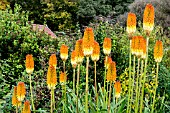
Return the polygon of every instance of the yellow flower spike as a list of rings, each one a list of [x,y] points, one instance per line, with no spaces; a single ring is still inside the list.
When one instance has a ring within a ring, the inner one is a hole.
[[[14,86],[14,88],[12,98],[12,105],[17,107],[21,105],[21,103],[22,102],[18,101],[17,94],[17,86]]]
[[[99,60],[100,52],[100,47],[98,42],[94,41],[93,52],[91,56],[92,61],[98,61]]]
[[[54,66],[50,66],[48,67],[47,78],[47,84],[49,89],[55,89],[55,87],[57,83],[57,79],[56,70]]]
[[[33,56],[31,54],[27,54],[26,57],[26,65],[25,63],[26,67],[26,71],[29,75],[30,74],[33,72],[34,68],[34,63]]]
[[[112,81],[113,83],[116,79],[116,64],[113,60],[109,65],[107,73],[107,77],[106,75],[107,79],[107,81]]]
[[[31,113],[30,107],[30,103],[27,99],[24,103],[24,105],[22,113]]]
[[[84,56],[89,56],[93,53],[93,49],[94,37],[93,29],[89,27],[87,27],[84,32],[83,41],[83,50]]]
[[[75,69],[77,65],[76,58],[76,51],[74,49],[71,54],[71,63],[73,68]]]
[[[143,20],[143,27],[144,31],[148,34],[150,34],[151,30],[152,31],[154,27],[154,6],[153,8],[152,4],[147,4],[144,11]]]
[[[143,38],[143,43],[142,48],[143,52],[141,57],[142,59],[146,59],[146,40],[147,39]]]
[[[105,56],[104,65],[106,68],[107,70],[109,66],[112,61],[112,58],[110,57],[109,56],[106,63],[106,58]]]
[[[114,85],[115,90],[116,94],[115,92],[115,97],[118,98],[120,97],[121,89],[121,85],[120,81],[116,81]]]
[[[80,39],[76,41],[75,50],[75,55],[76,53],[75,57],[77,64],[79,64],[83,62],[84,57],[83,48],[82,43],[83,45],[83,41],[84,40]]]
[[[61,71],[60,74],[60,82],[62,86],[64,82],[65,84],[67,79],[66,73],[65,73]]]
[[[18,82],[17,89],[17,97],[18,101],[23,101],[25,97],[26,92],[26,88],[24,82]]]
[[[54,66],[56,69],[57,63],[57,61],[56,54],[51,54],[49,61],[49,66]]]
[[[127,22],[127,27],[126,29],[127,33],[131,36],[134,32],[135,34],[136,28],[136,15],[133,13],[128,13]]]
[[[66,61],[68,57],[68,47],[66,45],[62,44],[62,46],[60,48],[60,58],[64,61]]]
[[[155,62],[161,62],[163,55],[163,46],[162,41],[158,40],[158,42],[157,40],[154,48],[154,56]]]
[[[105,38],[103,44],[103,50],[105,55],[109,56],[109,55],[111,52],[111,38]]]

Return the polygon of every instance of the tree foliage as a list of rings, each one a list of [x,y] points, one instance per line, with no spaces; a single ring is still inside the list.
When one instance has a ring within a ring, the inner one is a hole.
[[[74,30],[76,27],[76,23],[80,24],[80,27],[89,25],[89,23],[93,21],[95,17],[100,15],[105,16],[111,15],[109,17],[114,18],[118,15],[128,10],[127,5],[133,1],[134,0],[129,0],[123,1],[125,0],[8,0],[11,4],[12,8],[16,3],[22,6],[23,10],[28,11],[30,12],[29,19],[30,20],[35,20],[35,23],[43,24],[45,21],[52,30],[65,30],[69,29]]]
[[[31,12],[29,14],[29,20],[35,20],[35,23],[44,24],[45,21],[47,25],[48,24],[52,30],[61,30],[74,29],[76,24],[76,20],[77,4],[76,2],[72,2],[67,0],[50,0],[52,1],[46,0],[18,0],[10,0],[12,8],[16,3],[20,5],[21,5],[23,10]]]
[[[128,10],[128,4],[129,4],[135,0],[126,0],[128,1],[120,0],[80,0],[78,10],[77,16],[78,14],[78,16],[81,29],[83,29],[83,26],[85,26],[89,25],[90,22],[93,22],[94,18],[98,16],[104,16],[111,20],[116,18],[118,15],[123,13]]]
[[[0,3],[0,10],[5,10],[7,6],[8,4],[9,6],[9,2],[6,1],[8,0],[2,0],[4,1],[1,0]]]

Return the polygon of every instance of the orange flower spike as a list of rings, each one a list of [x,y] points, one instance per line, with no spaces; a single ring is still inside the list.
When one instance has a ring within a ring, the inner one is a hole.
[[[26,88],[24,82],[18,82],[17,89],[17,97],[18,101],[23,101],[25,97],[26,93]]]
[[[132,55],[136,55],[136,53],[138,45],[138,36],[133,36],[132,39],[131,51]]]
[[[76,51],[74,49],[71,54],[71,63],[73,68],[76,68],[77,64],[76,59]]]
[[[116,94],[115,92],[115,97],[118,98],[120,97],[121,89],[121,85],[120,81],[116,81],[114,85],[115,90]]]
[[[63,73],[61,70],[60,75],[60,83],[65,83],[67,79],[66,74],[67,73]]]
[[[148,34],[153,30],[154,26],[154,6],[153,8],[152,4],[147,4],[144,11],[143,20],[143,28]]]
[[[135,33],[136,29],[136,15],[133,13],[128,13],[127,22],[127,26],[126,30],[129,35],[133,35],[131,34]]]
[[[26,67],[26,71],[29,75],[30,74],[33,72],[34,68],[34,63],[33,56],[31,54],[27,54],[26,57],[26,65],[25,63]]]
[[[83,41],[84,40],[80,39],[76,41],[75,52],[75,57],[77,64],[79,64],[83,62],[84,57],[83,48],[82,43],[83,45]]]
[[[94,37],[93,29],[89,27],[87,27],[84,32],[83,41],[83,50],[84,56],[89,56],[93,53],[93,49]]]
[[[47,78],[47,84],[49,89],[55,89],[55,87],[57,83],[57,79],[56,70],[54,66],[50,66],[48,67]]]
[[[146,59],[146,40],[147,39],[143,38],[143,47],[142,45],[143,49],[143,53],[141,58],[144,59]]]
[[[109,66],[112,61],[112,58],[110,57],[107,58],[107,62],[106,63],[106,58],[105,56],[104,65],[106,68],[107,70]]]
[[[68,57],[68,47],[67,46],[63,44],[60,48],[60,58],[64,61],[66,61]]]
[[[17,86],[14,86],[14,88],[12,98],[12,105],[14,106],[18,106],[22,104],[20,103],[22,102],[18,101],[17,96]]]
[[[106,76],[106,80],[107,82],[111,81],[111,73],[112,75],[111,71],[112,73],[111,68],[110,66],[112,62],[108,62],[110,63],[106,65],[108,65],[108,70]]]
[[[93,52],[91,56],[92,61],[98,61],[99,60],[100,52],[100,47],[98,42],[94,41]]]
[[[135,47],[134,45],[135,55],[139,54],[138,53],[139,43],[139,38],[140,37],[136,36],[135,41]]]
[[[55,67],[56,69],[57,63],[57,59],[55,54],[51,54],[49,61],[49,67],[50,65]]]
[[[24,103],[24,105],[22,113],[31,113],[30,107],[30,103],[27,99]]]
[[[155,62],[161,62],[163,55],[163,46],[162,41],[158,40],[158,42],[157,40],[154,48],[154,56]]]
[[[113,61],[110,65],[110,66],[112,70],[111,69],[112,73],[111,80],[112,81],[114,82],[116,79],[117,74],[116,73],[116,63]]]
[[[104,54],[108,56],[111,52],[111,38],[105,38],[103,44],[103,48]]]
[[[135,46],[137,46],[136,51],[136,55],[139,59],[142,55],[143,53],[143,43],[144,45],[143,39],[145,39],[141,36],[138,36],[137,45]]]
[[[116,79],[116,64],[113,60],[109,65],[107,73],[107,77],[106,75],[107,79],[107,81],[112,81],[113,83]]]

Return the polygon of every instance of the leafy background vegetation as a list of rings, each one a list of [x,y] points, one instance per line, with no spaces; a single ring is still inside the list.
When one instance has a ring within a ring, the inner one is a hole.
[[[50,101],[49,91],[47,90],[46,79],[48,60],[51,53],[56,53],[58,59],[57,74],[62,68],[62,62],[59,56],[59,49],[61,44],[65,43],[69,48],[69,54],[74,49],[73,46],[76,40],[82,37],[82,33],[84,29],[84,26],[91,26],[94,28],[95,38],[100,45],[101,51],[100,61],[97,62],[97,69],[99,70],[97,74],[97,81],[100,82],[103,77],[104,69],[103,67],[104,63],[104,56],[102,49],[103,40],[106,36],[112,38],[112,51],[111,55],[113,60],[117,62],[117,70],[118,78],[122,83],[122,95],[127,95],[128,75],[127,69],[128,67],[128,49],[127,36],[125,28],[126,24],[127,12],[130,11],[136,13],[139,22],[138,25],[139,31],[142,31],[141,26],[143,10],[147,2],[151,2],[155,7],[155,28],[153,32],[153,38],[151,38],[149,54],[149,70],[146,85],[145,92],[148,97],[145,101],[149,104],[148,100],[153,96],[152,87],[155,81],[151,81],[155,74],[155,65],[153,61],[153,47],[157,38],[163,40],[164,46],[164,55],[163,60],[160,66],[159,77],[159,84],[157,92],[156,104],[157,112],[161,113],[166,112],[164,113],[170,112],[170,38],[169,40],[170,32],[169,23],[170,13],[169,15],[170,7],[170,2],[167,0],[158,1],[160,0],[143,1],[123,0],[77,0],[36,0],[6,0],[0,3],[0,43],[0,89],[3,89],[0,93],[0,112],[4,113],[13,111],[14,109],[11,104],[12,88],[18,81],[23,80],[28,84],[27,75],[25,71],[25,56],[29,53],[33,54],[35,62],[35,66],[33,87],[36,86],[34,92],[36,94],[35,107],[46,111],[49,107]],[[56,39],[50,37],[46,34],[42,32],[36,32],[32,30],[31,23],[42,24],[46,24],[56,33],[57,37]],[[72,68],[69,60],[67,60],[68,85],[68,86],[72,86]],[[85,81],[85,68],[83,64],[81,67],[80,87],[83,89],[86,86],[81,81]],[[91,72],[89,82],[91,88],[93,84],[93,63],[91,62],[89,67]],[[57,94],[56,96],[59,101],[61,97],[60,87],[58,84],[56,90]],[[11,8],[7,8],[9,4]],[[163,109],[159,109],[161,105]],[[61,31],[63,34],[59,34]]]

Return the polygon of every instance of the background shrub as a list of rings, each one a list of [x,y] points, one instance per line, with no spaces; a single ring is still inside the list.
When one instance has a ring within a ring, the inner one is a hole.
[[[68,29],[73,30],[71,29],[75,29],[77,21],[76,19],[77,19],[76,15],[77,9],[77,2],[65,0],[29,0],[8,0],[10,3],[10,5],[13,9],[14,7],[14,5],[17,4],[21,5],[23,10],[28,11],[29,11],[29,20],[34,20],[36,24],[44,24],[44,22],[46,22],[50,28],[50,29],[59,31],[58,30],[62,31],[62,30],[66,31]]]
[[[18,80],[19,81],[28,80],[27,77],[28,77],[25,70],[25,58],[26,54],[33,54],[35,63],[35,74],[34,81],[33,85],[36,85],[37,81],[45,81],[47,68],[48,63],[48,59],[51,53],[55,53],[58,48],[58,40],[54,38],[52,38],[46,34],[42,32],[36,32],[32,30],[32,25],[30,25],[34,22],[29,22],[28,19],[28,15],[25,11],[21,11],[21,7],[17,5],[16,4],[14,11],[14,12],[10,9],[5,10],[0,12],[1,17],[0,18],[0,69],[0,73],[1,77],[0,82],[2,83],[0,87],[3,91],[0,92],[0,96],[2,101],[0,107],[4,112],[8,112],[12,109],[11,104],[11,92],[14,85],[17,85]],[[40,87],[37,87],[37,94],[38,92]]]
[[[128,4],[132,3],[135,0],[125,0],[127,1],[121,0],[56,0],[29,0],[7,0],[12,8],[14,7],[14,4],[18,4],[22,6],[23,10],[31,12],[29,14],[29,20],[35,20],[35,23],[39,24],[43,24],[45,21],[53,31],[60,31],[75,30],[77,26],[77,23],[80,27],[82,32],[84,30],[84,26],[88,26],[91,21],[92,23],[95,19],[95,17],[100,15],[103,16],[107,16],[115,22],[115,18],[119,15],[125,13],[123,12],[128,11]]]
[[[163,26],[162,27],[163,33],[161,34],[168,36],[166,37],[170,37],[170,27],[169,29],[170,23],[170,14],[169,16],[170,8],[170,2],[167,0],[137,0],[135,1],[131,4],[129,6],[129,11],[135,13],[137,17],[137,20],[142,22],[143,20],[142,21],[143,17],[143,14],[145,7],[147,3],[151,3],[154,7],[155,11],[155,25]],[[117,22],[124,26],[126,26],[127,13],[126,11],[123,15],[119,15],[117,19]]]

